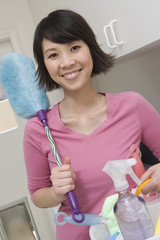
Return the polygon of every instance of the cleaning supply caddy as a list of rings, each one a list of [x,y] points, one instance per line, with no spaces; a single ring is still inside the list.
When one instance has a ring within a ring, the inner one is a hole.
[[[129,185],[126,179],[126,174],[129,174],[135,182],[139,185],[141,182],[137,177],[133,171],[132,166],[136,164],[136,159],[132,158],[126,160],[108,161],[103,170],[110,175],[114,183],[115,188],[118,193],[118,200],[114,207],[114,212],[122,234],[125,240],[132,240],[139,239],[144,240],[154,235],[154,230],[153,225],[144,201],[143,198],[136,196],[129,191]]]
[[[107,162],[103,169],[103,171],[110,175],[114,183],[115,188],[118,193],[117,200],[113,207],[113,208],[112,223],[114,219],[113,215],[115,215],[119,228],[116,232],[112,233],[109,224],[107,229],[101,224],[101,228],[97,226],[90,226],[90,234],[91,240],[127,240],[156,240],[160,239],[160,198],[157,197],[156,199],[151,195],[148,202],[146,203],[143,197],[139,196],[140,192],[137,196],[130,192],[128,183],[126,179],[126,174],[129,174],[134,181],[139,185],[143,185],[132,169],[132,166],[136,164],[136,158],[129,158],[131,159],[120,160],[116,160]],[[155,231],[157,235],[153,236]],[[139,189],[143,190],[140,186]],[[104,212],[102,207],[102,213]],[[100,230],[101,234],[99,236]]]

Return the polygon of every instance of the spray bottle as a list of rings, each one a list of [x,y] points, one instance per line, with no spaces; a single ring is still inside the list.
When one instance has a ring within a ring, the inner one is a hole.
[[[134,172],[132,166],[136,164],[136,158],[129,158],[131,159],[120,160],[116,160],[107,162],[103,169],[103,171],[107,173],[112,179],[114,183],[115,188],[119,194],[117,202],[114,207],[114,212],[122,234],[125,240],[144,240],[154,235],[154,230],[153,225],[151,220],[144,200],[140,197],[133,195],[129,190],[129,185],[126,179],[126,174],[129,174],[134,181],[139,185],[141,182]]]

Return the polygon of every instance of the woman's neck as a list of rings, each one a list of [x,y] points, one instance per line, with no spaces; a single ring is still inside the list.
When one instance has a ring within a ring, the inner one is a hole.
[[[59,112],[61,120],[65,126],[77,132],[82,133],[87,135],[91,133],[104,122],[107,118],[107,105],[106,98],[104,95],[96,93],[94,90],[94,92],[90,91],[89,93],[84,95],[82,94],[75,97],[71,96],[64,99],[59,105]]]
[[[59,105],[60,116],[65,117],[73,115],[78,115],[88,113],[88,111],[91,111],[99,105],[100,99],[100,95],[92,88],[90,88],[89,91],[87,90],[80,91],[68,94],[66,93],[64,98]]]

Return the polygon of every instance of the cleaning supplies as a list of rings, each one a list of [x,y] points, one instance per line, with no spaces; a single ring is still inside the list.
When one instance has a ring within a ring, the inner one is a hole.
[[[72,224],[83,225],[99,225],[107,222],[108,218],[104,217],[100,215],[89,214],[85,214],[85,218],[83,222],[78,223],[78,222],[73,221],[72,217],[70,214],[69,216],[63,212],[60,212],[55,215],[54,220],[57,225],[61,225],[61,226],[67,223],[67,222]],[[80,218],[81,220],[81,216],[79,216]],[[78,215],[77,218],[78,220]]]
[[[103,205],[101,213],[102,215],[103,216],[108,218],[108,221],[106,222],[108,230],[111,236],[112,235],[118,232],[119,232],[119,227],[113,211],[113,208],[118,199],[118,195],[117,193],[112,195],[111,195],[106,198]]]
[[[30,118],[37,115],[37,116],[42,123],[46,132],[48,139],[52,149],[58,166],[62,165],[59,155],[52,137],[47,121],[46,111],[49,107],[49,101],[47,96],[43,88],[39,86],[35,68],[33,61],[28,57],[21,54],[10,53],[5,54],[0,62],[0,81],[2,85],[14,111],[18,116],[26,118]],[[73,190],[69,192],[68,191],[67,196],[68,200],[73,212],[72,215],[73,220],[77,222],[83,222],[85,217],[82,211],[80,211],[78,202],[75,194]],[[81,218],[76,218],[77,214],[81,216]]]
[[[125,240],[133,240],[137,239],[140,240],[144,240],[154,235],[154,230],[153,225],[151,220],[144,200],[140,197],[133,195],[129,190],[129,185],[126,179],[126,174],[129,174],[135,182],[139,185],[141,182],[134,172],[132,166],[136,164],[136,158],[132,158],[130,159],[120,160],[116,160],[107,162],[103,169],[104,172],[108,173],[111,177],[114,183],[115,188],[119,195],[118,200],[114,207],[114,212],[120,228],[122,235]]]
[[[114,237],[117,236],[117,233],[120,232],[119,226],[115,217],[113,210],[113,208],[118,199],[118,195],[117,193],[107,197],[104,202],[102,208],[100,215],[104,217],[107,219],[105,223],[104,221],[104,224],[96,225],[91,225],[89,231],[89,233],[91,240],[104,240],[109,239],[109,237],[114,235]]]
[[[147,200],[148,200],[150,201],[146,202],[147,206],[149,212],[151,217],[152,217],[153,225],[155,225],[155,235],[160,234],[160,216],[158,211],[156,210],[159,209],[160,209],[160,198],[155,198],[155,196],[150,195],[150,199],[148,196]],[[151,179],[152,178],[150,178],[146,180],[140,184],[137,188],[137,189],[135,193],[136,196],[139,196],[141,194],[142,197],[146,200],[146,195],[143,195],[141,192],[143,188]],[[158,221],[157,219],[158,217]]]
[[[136,144],[132,144],[130,148],[130,153],[131,157],[136,159],[137,162],[136,165],[133,166],[133,169],[137,177],[139,178],[144,174],[145,170],[144,166],[140,157],[141,153],[139,148]],[[151,192],[147,194],[143,196],[143,197],[146,203],[147,202],[151,202],[159,198],[160,198],[160,193],[152,192]],[[146,180],[148,181],[144,184],[148,183],[149,180]],[[142,188],[144,187],[142,186],[141,186]]]
[[[136,191],[135,194],[137,196],[139,196],[143,188],[151,179],[152,178],[149,178],[143,182],[138,186]]]
[[[120,233],[118,232],[114,234],[107,240],[117,240],[117,238],[118,238]]]
[[[155,229],[154,235],[160,234],[160,216],[159,214],[158,218]]]
[[[144,166],[140,157],[140,151],[139,147],[135,144],[132,144],[130,148],[130,151],[131,157],[136,159],[136,163],[133,167],[133,169],[137,177],[139,178],[144,174],[145,170]]]
[[[14,53],[6,53],[2,58],[0,62],[0,81],[14,111],[18,116],[28,119],[36,115],[39,110],[44,109],[45,111],[49,109],[49,101],[47,96],[43,88],[38,86],[38,81],[36,76],[36,72],[33,61],[29,58],[23,55]]]
[[[99,225],[91,225],[89,229],[89,235],[91,240],[108,240],[110,236],[109,232],[108,231],[107,225],[105,224],[101,224]]]

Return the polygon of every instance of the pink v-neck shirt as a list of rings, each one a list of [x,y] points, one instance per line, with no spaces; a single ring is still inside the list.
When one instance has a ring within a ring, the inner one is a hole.
[[[130,146],[134,143],[138,145],[142,141],[145,145],[149,147],[156,157],[160,160],[160,114],[153,108],[151,104],[140,95],[133,92],[124,92],[114,94],[106,93],[107,109],[107,117],[105,121],[89,135],[82,134],[74,131],[66,127],[62,122],[59,115],[58,103],[52,109],[47,112],[48,123],[62,162],[68,155],[71,159],[71,163],[76,175],[76,186],[75,191],[79,204],[80,208],[84,213],[93,214],[100,214],[105,198],[110,195],[115,193],[115,189],[111,178],[102,170],[107,161],[111,160],[126,159],[131,157],[129,150]],[[44,187],[48,187],[52,185],[50,179],[51,169],[57,166],[52,150],[41,122],[35,117],[27,122],[24,135],[24,153],[28,179],[28,188],[32,197],[34,192],[39,189]],[[89,226],[83,226],[66,224],[63,226],[58,226],[56,232],[57,240],[89,240]],[[67,199],[61,205],[60,210],[68,215],[72,213]],[[135,187],[135,183],[128,177],[130,187]]]

